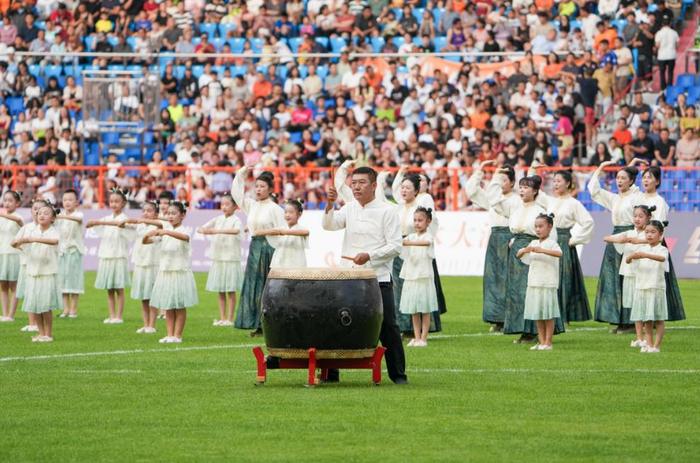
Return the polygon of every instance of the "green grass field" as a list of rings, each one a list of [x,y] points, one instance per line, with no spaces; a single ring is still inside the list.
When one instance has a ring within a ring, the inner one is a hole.
[[[558,337],[553,352],[529,352],[526,346],[514,345],[510,336],[489,335],[481,319],[481,278],[443,278],[450,312],[443,317],[445,331],[431,340],[428,349],[407,349],[409,386],[394,386],[385,376],[382,386],[371,386],[370,371],[347,371],[341,384],[306,388],[304,370],[271,370],[266,386],[254,387],[255,364],[251,351],[254,342],[245,331],[210,326],[217,313],[214,295],[202,292],[200,305],[190,311],[183,345],[158,345],[164,329],[161,321],[158,335],[135,335],[140,319],[138,302],[128,300],[125,325],[102,325],[106,312],[106,295],[93,289],[81,301],[78,320],[55,320],[55,343],[32,344],[27,334],[19,332],[24,315],[16,323],[0,325],[0,461],[203,461],[488,461],[511,460],[544,461],[697,461],[700,444],[700,310],[700,283],[686,280],[680,284],[689,320],[671,325],[661,355],[644,355],[629,347],[630,336],[612,335],[601,324],[585,323]],[[588,280],[589,294],[595,290],[595,280]],[[204,288],[204,275],[198,275],[199,288]]]

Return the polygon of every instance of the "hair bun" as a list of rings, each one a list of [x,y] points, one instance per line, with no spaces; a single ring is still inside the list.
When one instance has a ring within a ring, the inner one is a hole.
[[[657,210],[656,206],[654,205],[648,207],[649,212],[653,212]]]

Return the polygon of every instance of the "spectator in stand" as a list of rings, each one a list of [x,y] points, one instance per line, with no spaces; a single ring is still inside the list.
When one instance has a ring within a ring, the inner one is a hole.
[[[675,62],[677,55],[677,49],[679,41],[678,33],[670,27],[670,20],[667,18],[662,18],[662,28],[654,35],[654,40],[657,51],[657,60],[659,65],[659,69],[661,90],[665,90],[668,84],[672,84],[674,76]]]

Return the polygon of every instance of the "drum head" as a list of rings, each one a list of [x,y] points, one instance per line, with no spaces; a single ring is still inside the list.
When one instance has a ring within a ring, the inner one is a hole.
[[[376,274],[374,270],[370,268],[272,268],[268,275],[268,279],[308,280],[355,280],[376,279]]]

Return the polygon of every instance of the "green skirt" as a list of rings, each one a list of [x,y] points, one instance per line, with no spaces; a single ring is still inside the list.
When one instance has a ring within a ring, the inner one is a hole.
[[[253,237],[250,244],[244,279],[241,291],[239,309],[237,313],[234,326],[240,329],[253,329],[258,330],[261,326],[261,316],[262,312],[261,305],[262,294],[270,268],[271,261],[275,250],[268,242],[265,237]]]
[[[599,276],[595,304],[595,320],[599,322],[620,325],[628,325],[633,323],[630,320],[630,312],[631,308],[622,308],[622,277],[619,272],[622,256],[617,253],[613,244],[607,243],[605,250]],[[633,230],[633,225],[627,226],[614,226],[613,230],[613,234],[618,234],[626,231]]]
[[[514,234],[512,243],[508,252],[508,258],[506,274],[506,308],[504,322],[504,334],[516,334],[537,335],[537,330],[535,320],[525,320],[524,316],[529,266],[522,263],[521,259],[516,257],[519,250],[529,245],[529,243],[537,237],[527,234]],[[555,318],[555,334],[565,331],[563,322],[561,318]]]
[[[584,278],[576,247],[568,245],[571,237],[570,228],[557,228],[558,243],[562,252],[559,265],[560,273],[560,283],[558,292],[559,304],[562,318],[564,322],[576,322],[591,320],[591,313],[585,286],[584,282]]]
[[[507,266],[508,258],[508,244],[512,236],[509,227],[491,227],[491,231],[489,239],[485,258],[483,284],[483,310],[482,317],[484,322],[491,323],[503,323],[505,318],[506,296],[506,282],[507,278],[504,270]]]
[[[403,260],[398,256],[393,259],[392,274],[392,279],[395,304],[395,316],[401,333],[409,334],[413,334],[413,328],[411,316],[400,312],[401,293],[403,288],[403,280],[399,277],[403,264]],[[431,312],[431,322],[429,332],[437,332],[441,331],[440,309],[445,306],[440,303],[440,296],[441,292],[436,285],[436,289],[437,293],[439,310],[435,312]],[[444,295],[442,300],[444,301]]]
[[[677,278],[674,269],[671,257],[669,251],[669,272],[665,272],[666,294],[668,314],[667,321],[678,321],[686,319],[683,302],[681,296]],[[665,238],[661,243],[666,246]]]

